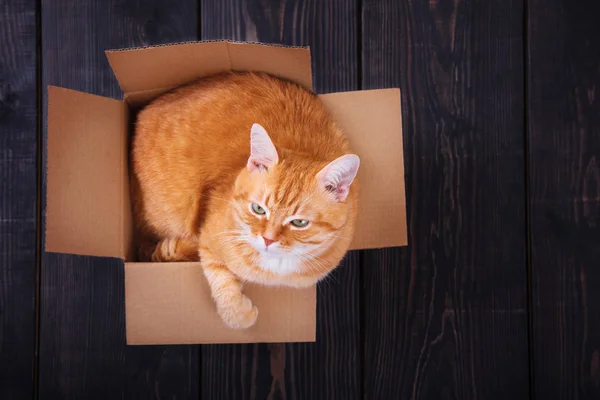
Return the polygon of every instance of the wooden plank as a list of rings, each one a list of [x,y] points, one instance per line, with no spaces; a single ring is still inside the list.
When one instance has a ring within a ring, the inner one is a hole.
[[[36,2],[29,0],[15,0],[0,6],[0,97],[0,398],[7,399],[32,398],[34,393],[34,381],[36,301],[36,268],[37,174],[36,157],[37,153],[36,28]]]
[[[359,252],[353,252],[333,275],[330,281],[319,286],[317,316],[317,342],[309,344],[207,346],[202,349],[201,385],[203,399],[220,398],[224,399],[241,398],[261,399],[268,398],[352,399],[360,397]],[[322,93],[358,89],[357,31],[357,0],[327,2],[316,0],[301,0],[268,2],[237,0],[202,0],[201,5],[201,39],[229,39],[311,46],[315,91]]]
[[[402,93],[407,195],[409,224],[409,248],[368,252],[363,266],[364,298],[364,397],[371,399],[477,398],[486,399],[528,399],[528,376],[524,156],[523,24],[523,2],[519,0],[451,1],[365,0],[363,4],[363,88],[401,87]]]
[[[533,336],[533,378],[537,398],[584,399],[600,398],[600,272],[598,268],[600,257],[600,104],[598,100],[600,81],[600,26],[597,21],[600,10],[596,1],[530,0],[528,4],[529,44],[528,48],[529,136],[530,211]]]
[[[124,275],[121,261],[106,259],[45,254],[42,261],[40,363],[39,391],[41,399],[69,398],[86,399],[132,399],[161,398],[194,399],[198,397],[197,383],[199,355],[197,346],[128,347],[125,343],[124,294]],[[155,44],[196,39],[196,2],[192,0],[179,1],[157,0],[147,2],[129,1],[75,0],[66,1],[44,0],[42,4],[42,20],[43,38],[42,45],[43,87],[51,84],[111,97],[121,98],[122,94],[104,55],[105,49]]]

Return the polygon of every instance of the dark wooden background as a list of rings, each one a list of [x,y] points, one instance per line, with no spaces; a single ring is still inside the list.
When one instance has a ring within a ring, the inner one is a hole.
[[[597,87],[600,83],[600,6],[593,0],[66,0],[0,0],[0,399],[600,399],[600,98]],[[125,343],[123,268],[118,260],[51,255],[42,252],[45,214],[44,162],[46,85],[57,85],[116,98],[122,95],[103,53],[106,49],[194,40],[223,38],[311,46],[315,88],[319,93],[400,86],[402,94],[409,238],[409,247],[350,253],[330,284],[319,288],[317,343],[307,344],[126,347]]]

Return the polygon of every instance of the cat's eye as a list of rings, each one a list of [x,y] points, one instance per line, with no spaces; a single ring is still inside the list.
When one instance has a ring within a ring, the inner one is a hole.
[[[302,228],[308,226],[309,222],[308,220],[299,219],[295,219],[291,221],[291,224],[295,226],[295,227]]]
[[[251,207],[253,212],[256,214],[261,215],[262,215],[266,214],[266,210],[257,204],[253,203],[252,203]]]

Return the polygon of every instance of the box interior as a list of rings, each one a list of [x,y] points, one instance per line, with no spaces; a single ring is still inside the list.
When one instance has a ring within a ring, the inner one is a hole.
[[[134,257],[133,227],[129,189],[129,141],[136,112],[139,108],[164,92],[202,77],[227,70],[247,70],[267,72],[312,89],[309,49],[221,41],[188,43],[158,47],[107,51],[107,57],[125,94],[121,101],[56,87],[48,87],[48,137],[46,251],[51,252],[120,258],[125,260],[127,336],[128,344],[224,343],[314,341],[316,313],[316,288],[303,290],[248,286],[249,295],[257,305],[261,303],[259,321],[254,328],[242,333],[228,329],[220,322],[212,304],[208,287],[198,263],[137,263]],[[400,94],[398,89],[382,89],[319,95],[348,136],[354,151],[362,157],[359,178],[361,187],[360,208],[352,250],[407,245],[404,175],[401,127]]]

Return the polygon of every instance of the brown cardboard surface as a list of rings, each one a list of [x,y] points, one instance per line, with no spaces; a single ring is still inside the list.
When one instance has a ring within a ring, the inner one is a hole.
[[[145,104],[163,92],[201,77],[228,70],[264,71],[311,88],[310,53],[308,49],[221,41],[217,42],[189,43],[107,52],[107,56],[124,91],[127,103],[54,87],[49,87],[48,106],[48,165],[46,250],[52,252],[115,257],[131,260],[132,221],[128,182],[127,144],[129,129],[127,104],[134,107]],[[127,344],[241,343],[258,342],[302,342],[315,340],[316,308],[316,289],[270,288],[250,285],[244,290],[259,309],[258,323],[248,330],[238,331],[227,328],[216,313],[207,283],[198,263],[125,263]],[[346,133],[360,158],[361,202],[358,222],[352,250],[407,245],[403,154],[399,89],[387,89],[321,95],[322,99]]]
[[[197,42],[195,43],[183,43],[171,45],[107,51],[106,56],[118,80],[121,87],[126,94],[134,92],[163,88],[173,88],[192,81],[200,77],[230,70],[230,65],[227,42]]]
[[[132,110],[138,110],[140,109],[162,94],[167,92],[173,88],[160,88],[158,89],[152,89],[134,92],[127,93],[124,97],[125,102],[129,105]]]
[[[399,89],[380,89],[328,94],[319,96],[349,138],[353,151],[357,153],[361,159],[358,177],[360,181],[360,203],[357,224],[351,249],[364,249],[403,246],[407,245],[407,236],[402,132]]]
[[[224,325],[217,313],[210,294],[210,290],[199,263],[125,263],[125,294],[127,343],[133,345],[165,344],[226,343],[293,342],[314,342],[316,333],[316,288],[300,289],[265,287],[250,285],[244,288],[244,292],[259,309],[259,315],[256,325],[246,330],[233,330]]]
[[[308,48],[292,47],[254,43],[239,43],[227,41],[209,41],[205,42],[183,43],[171,45],[107,51],[106,55],[125,95],[131,96],[138,92],[167,90],[193,81],[202,77],[229,70],[249,70],[266,72],[298,83],[312,91],[312,78],[310,64],[310,53]]]
[[[258,71],[268,73],[277,77],[295,82],[312,91],[312,77],[310,52],[308,48],[274,46],[255,43],[241,43],[229,42],[228,45],[231,64],[231,69],[237,71]]]
[[[131,224],[123,216],[123,212],[130,209],[126,178],[127,174],[126,149],[128,122],[128,111],[124,102],[56,87],[48,87],[47,185],[46,251],[96,256],[125,257],[125,243],[124,234]]]

